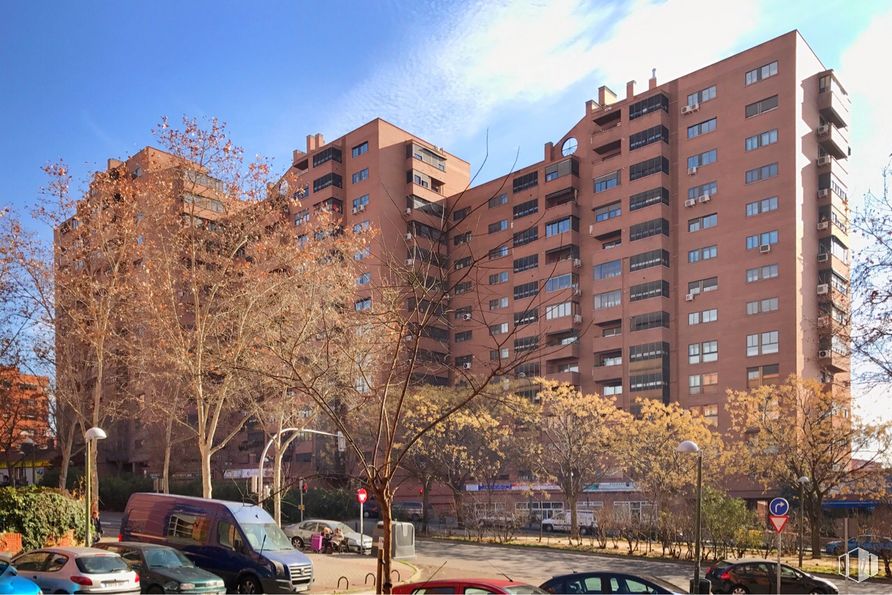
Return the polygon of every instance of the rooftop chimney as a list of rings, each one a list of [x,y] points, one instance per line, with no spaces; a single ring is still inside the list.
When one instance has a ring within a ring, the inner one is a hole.
[[[316,149],[316,138],[312,135],[306,135],[306,153],[310,153]]]
[[[652,76],[649,80],[649,90],[653,90],[657,87],[656,68],[652,68]]]
[[[306,155],[307,154],[303,151],[299,149],[293,149],[292,163],[297,163],[302,157]]]
[[[320,133],[316,133],[315,135],[316,143],[316,147],[317,149],[323,145],[325,144],[324,136]]]
[[[115,158],[108,158],[107,163],[107,170],[111,170],[118,167],[122,165],[124,163],[120,160]]]
[[[636,81],[632,80],[627,82],[626,89],[626,99],[628,100],[633,98],[635,93],[634,93]]]
[[[598,102],[602,108],[612,104],[616,102],[617,100],[616,94],[606,86],[601,85],[598,90]]]
[[[552,159],[553,143],[548,141],[544,146],[544,160],[549,161]]]

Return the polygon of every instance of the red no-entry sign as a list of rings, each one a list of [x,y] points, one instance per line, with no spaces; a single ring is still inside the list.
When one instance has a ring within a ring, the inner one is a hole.
[[[366,502],[368,495],[366,490],[362,488],[359,488],[356,493],[357,499],[360,504],[364,504]]]

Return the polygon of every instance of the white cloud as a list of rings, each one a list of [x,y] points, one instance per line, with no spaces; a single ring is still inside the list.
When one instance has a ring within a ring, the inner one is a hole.
[[[638,0],[628,5],[600,5],[577,0],[562,0],[536,4],[513,0],[499,4],[484,3],[470,7],[439,31],[432,31],[407,52],[410,58],[379,68],[335,105],[336,120],[325,128],[336,135],[379,116],[441,144],[448,144],[460,136],[473,136],[491,120],[496,110],[521,103],[530,104],[561,95],[568,87],[595,74],[622,96],[626,80],[638,78],[640,90],[650,76],[650,68],[656,67],[661,83],[711,63],[729,53],[759,20],[756,9],[746,3],[729,3],[694,0],[668,0],[660,3]]]

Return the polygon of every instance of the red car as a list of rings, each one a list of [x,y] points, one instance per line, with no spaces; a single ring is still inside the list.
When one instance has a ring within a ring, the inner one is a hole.
[[[450,594],[484,595],[491,594],[506,594],[515,595],[542,594],[546,592],[537,587],[525,583],[503,579],[443,579],[399,585],[393,588],[392,593],[408,595]]]

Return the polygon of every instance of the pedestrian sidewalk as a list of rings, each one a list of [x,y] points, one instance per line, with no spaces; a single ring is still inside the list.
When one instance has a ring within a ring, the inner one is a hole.
[[[363,556],[356,554],[321,554],[309,553],[308,555],[314,566],[315,581],[309,592],[314,593],[328,593],[349,591],[363,593],[376,593],[375,582],[377,558],[369,555]],[[392,561],[392,581],[394,585],[412,580],[416,572],[415,566],[399,561]]]

